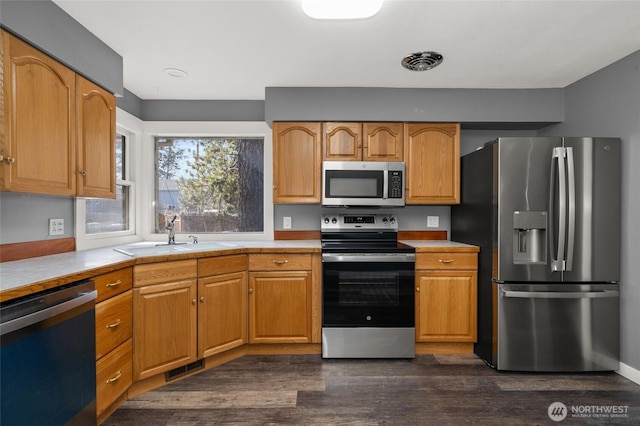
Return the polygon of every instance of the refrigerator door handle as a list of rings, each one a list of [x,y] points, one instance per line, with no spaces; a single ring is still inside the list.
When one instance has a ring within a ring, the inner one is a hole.
[[[582,299],[605,298],[612,298],[619,297],[619,292],[614,290],[593,291],[585,292],[552,292],[542,291],[538,292],[520,291],[515,291],[501,290],[502,297],[513,298],[527,298],[550,299]]]
[[[551,250],[551,267],[552,271],[563,271],[565,263],[565,251],[567,208],[566,201],[566,174],[565,165],[566,149],[562,147],[555,147],[553,151],[550,184],[549,199],[551,241],[552,245]],[[558,178],[558,192],[557,197],[559,206],[558,213],[558,231],[557,240],[554,234],[555,228],[554,224],[555,218],[555,201],[556,197],[555,184],[555,179],[556,173]]]
[[[576,211],[575,169],[573,151],[573,147],[567,147],[566,150],[568,199],[568,212],[567,245],[567,252],[564,270],[571,271],[572,267],[574,253],[575,233]]]

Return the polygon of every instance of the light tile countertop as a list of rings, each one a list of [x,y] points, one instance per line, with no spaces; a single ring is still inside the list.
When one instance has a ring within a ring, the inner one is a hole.
[[[33,291],[49,288],[76,280],[91,277],[118,268],[148,261],[164,261],[174,259],[194,258],[212,255],[219,255],[243,252],[256,252],[274,250],[287,250],[319,252],[321,248],[320,240],[278,240],[276,241],[237,241],[203,242],[199,244],[189,244],[170,246],[158,246],[159,242],[143,242],[126,245],[65,253],[8,262],[0,263],[0,296],[6,292],[12,293],[14,298],[16,291],[20,292],[21,287],[34,287]],[[405,240],[404,243],[415,247],[418,253],[446,249],[469,251],[478,251],[475,246],[444,240]],[[0,297],[1,301],[10,297]]]

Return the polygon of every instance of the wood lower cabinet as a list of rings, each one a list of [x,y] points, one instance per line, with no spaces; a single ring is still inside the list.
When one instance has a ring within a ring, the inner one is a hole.
[[[3,65],[3,71],[0,75],[0,84],[2,91],[3,136],[0,141],[0,186],[1,190],[55,195],[115,198],[115,96],[86,79],[27,43],[5,31],[1,31],[0,55]]]
[[[128,267],[93,277],[98,295],[95,308],[96,340],[96,396],[97,414],[99,419],[108,416],[116,407],[111,407],[113,403],[125,397],[126,392],[132,384],[133,377],[132,364],[132,337],[133,321],[132,288],[133,276],[132,267]]]
[[[311,343],[313,339],[312,332],[313,317],[312,254],[271,254],[249,254],[249,343]]]
[[[134,266],[134,283],[133,298],[134,318],[133,341],[134,345],[133,358],[134,380],[144,379],[197,360],[197,260],[184,260],[141,265]]]
[[[321,151],[321,123],[299,122],[273,122],[273,202],[277,204],[281,203],[312,204],[321,203],[321,164],[322,160]]]
[[[248,304],[247,267],[247,255],[237,255],[198,259],[198,352],[199,357],[207,357],[246,344],[248,337]]]
[[[404,148],[404,154],[406,165],[406,204],[460,204],[460,125],[456,123],[409,123],[405,125]]]
[[[462,253],[438,252],[436,253],[418,253],[416,260],[416,342],[456,343],[461,342],[475,342],[477,338],[477,253]]]

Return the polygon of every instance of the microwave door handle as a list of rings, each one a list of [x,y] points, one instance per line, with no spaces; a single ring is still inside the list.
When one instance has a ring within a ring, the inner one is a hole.
[[[382,197],[383,199],[387,199],[388,193],[388,176],[389,174],[388,170],[384,170],[383,173],[383,190]]]

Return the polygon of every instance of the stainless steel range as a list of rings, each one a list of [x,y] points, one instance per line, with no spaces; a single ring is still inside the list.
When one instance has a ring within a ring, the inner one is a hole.
[[[415,358],[415,322],[414,285],[415,249],[397,241],[398,222],[396,214],[324,214],[321,219],[322,259],[323,268],[322,339],[322,358]]]

